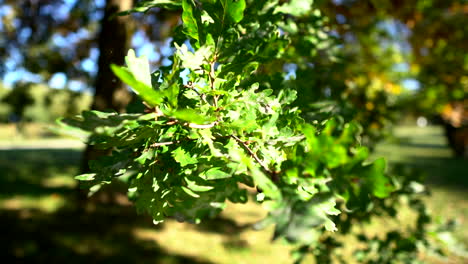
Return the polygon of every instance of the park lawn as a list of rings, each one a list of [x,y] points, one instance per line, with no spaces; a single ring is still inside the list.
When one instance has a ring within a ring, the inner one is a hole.
[[[0,149],[30,149],[34,148],[41,149],[82,149],[85,144],[76,139],[55,133],[52,129],[57,127],[53,124],[33,123],[26,123],[22,125],[21,131],[18,130],[17,125],[13,124],[0,124]]]
[[[468,160],[461,158],[454,158],[451,151],[447,146],[442,127],[433,126],[425,128],[413,127],[397,127],[394,134],[395,138],[379,145],[376,149],[374,156],[382,156],[386,158],[390,164],[405,164],[418,169],[422,172],[425,177],[425,182],[432,194],[428,199],[432,209],[435,214],[457,219],[463,226],[458,234],[467,246],[468,244]]]
[[[19,125],[12,123],[7,124],[0,124],[0,142],[17,141],[24,141],[26,142],[31,140],[36,139],[40,140],[46,137],[53,137],[57,138],[59,136],[52,133],[49,128],[53,125],[49,124],[39,123],[26,123]]]
[[[0,219],[4,237],[3,251],[7,258],[16,257],[26,262],[39,261],[77,263],[87,262],[110,263],[127,263],[132,262],[172,264],[181,263],[292,263],[288,247],[279,241],[271,243],[272,227],[262,231],[253,231],[249,226],[266,215],[259,205],[252,203],[245,205],[229,205],[219,218],[207,221],[199,225],[175,222],[170,220],[155,227],[147,216],[137,216],[132,206],[101,203],[85,211],[78,211],[74,202],[76,183],[72,177],[77,174],[82,145],[78,142],[46,141],[35,139],[17,144],[0,140],[0,169],[2,173],[0,180]],[[427,180],[433,194],[428,200],[430,208],[437,214],[456,219],[460,224],[456,237],[468,246],[468,219],[467,174],[466,161],[452,158],[445,144],[441,129],[437,127],[422,128],[410,127],[396,128],[395,138],[378,146],[375,156],[387,156],[390,163],[403,163],[422,169],[428,176]],[[445,260],[430,259],[435,263],[462,263],[466,261],[452,257]],[[374,223],[369,232],[378,230],[382,227]]]
[[[468,247],[468,160],[461,158],[454,158],[451,151],[447,146],[447,142],[444,136],[443,128],[438,126],[423,127],[405,126],[399,126],[394,131],[394,138],[377,146],[374,157],[385,157],[390,164],[403,164],[408,165],[421,171],[425,177],[425,182],[432,195],[426,199],[431,210],[437,220],[450,219],[455,220],[459,225],[455,234],[456,238],[463,243],[465,247]]]

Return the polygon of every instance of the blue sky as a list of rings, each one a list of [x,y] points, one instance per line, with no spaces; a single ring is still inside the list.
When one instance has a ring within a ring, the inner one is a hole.
[[[159,49],[155,48],[156,43],[151,43],[142,31],[137,31],[132,38],[132,46],[135,48],[137,56],[146,55],[150,61],[158,61],[162,57],[166,58],[174,52],[170,46],[170,39],[163,43],[159,43]],[[43,82],[42,76],[30,73],[23,68],[17,66],[21,64],[21,56],[20,51],[16,50],[11,52],[11,58],[4,63],[9,70],[3,78],[3,83],[7,86],[12,86],[13,83],[19,81]],[[73,44],[84,38],[88,38],[92,37],[87,29],[82,28],[76,32],[64,36],[57,34],[52,36],[51,44],[66,52],[68,47],[73,48]],[[388,21],[381,23],[381,27],[395,37],[395,41],[403,53],[409,51],[409,45],[403,40],[411,33],[403,26],[393,21]],[[92,91],[83,82],[75,80],[69,80],[65,73],[60,72],[53,75],[47,83],[54,88],[62,88],[67,87],[73,90],[85,90]],[[97,60],[99,56],[99,52],[97,48],[92,48],[90,52],[90,56],[79,63],[78,67],[94,76],[97,71]],[[64,4],[54,11],[54,15],[59,19],[63,19],[67,17],[69,12],[76,0],[64,0]],[[420,89],[420,85],[418,81],[414,79],[404,79],[401,85],[410,90]],[[3,4],[0,8],[0,18],[11,12],[11,9]],[[408,64],[404,63],[395,66],[395,70],[400,71],[404,71],[408,69]],[[288,78],[294,77],[296,68],[288,66],[286,70],[288,73]],[[24,30],[18,34],[26,38],[31,34],[30,30]],[[102,7],[106,1],[99,0],[94,2],[97,7]],[[93,19],[99,20],[102,16],[102,13],[95,12]],[[162,65],[169,65],[170,61],[165,59]],[[345,18],[336,18],[341,21],[345,22]],[[0,22],[0,31],[3,25]]]

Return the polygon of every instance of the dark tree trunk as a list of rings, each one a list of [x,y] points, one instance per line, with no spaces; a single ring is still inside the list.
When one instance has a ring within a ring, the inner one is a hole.
[[[92,105],[92,110],[124,112],[127,105],[131,99],[131,95],[126,87],[113,73],[110,68],[110,64],[123,65],[125,57],[131,44],[131,39],[134,29],[134,25],[130,16],[118,16],[111,19],[112,16],[118,12],[131,9],[133,5],[133,0],[107,0],[106,3],[104,16],[101,22],[101,29],[98,38],[98,46],[100,53],[98,61],[98,71],[95,83],[95,93]],[[103,155],[109,154],[109,150],[97,150],[92,146],[88,145],[85,150],[82,159],[81,172],[85,173],[89,171],[89,161],[97,158]],[[83,208],[86,203],[86,194],[82,191],[78,191],[78,207]],[[102,194],[106,197],[113,194]],[[111,198],[105,200],[114,200]]]
[[[110,68],[110,64],[124,65],[124,58],[127,53],[131,43],[131,39],[133,32],[133,24],[129,16],[120,16],[110,19],[111,16],[118,12],[130,9],[134,0],[107,0],[104,17],[101,24],[101,31],[98,40],[100,54],[98,64],[99,68],[95,85],[95,94],[92,109],[104,111],[110,109],[120,112],[124,111],[131,98],[127,89],[123,84],[113,73]]]
[[[121,16],[110,19],[115,13],[131,9],[134,0],[107,0],[105,9],[105,13],[101,23],[101,30],[98,39],[98,45],[100,53],[98,63],[98,71],[95,83],[95,93],[92,106],[92,109],[102,111],[108,110],[113,111],[124,112],[127,105],[131,99],[131,95],[125,86],[113,73],[110,68],[111,64],[123,65],[125,56],[130,47],[133,30],[133,24],[129,16]],[[98,151],[89,145],[84,152],[81,172],[89,172],[88,162],[107,152],[105,151]]]

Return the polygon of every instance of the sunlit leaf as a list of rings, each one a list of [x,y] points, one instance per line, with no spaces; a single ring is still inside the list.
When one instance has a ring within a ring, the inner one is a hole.
[[[152,106],[156,106],[163,102],[163,96],[161,92],[155,90],[150,86],[148,86],[142,82],[136,79],[132,74],[127,68],[121,67],[114,65],[110,65],[113,71],[122,81],[128,85],[147,103]]]

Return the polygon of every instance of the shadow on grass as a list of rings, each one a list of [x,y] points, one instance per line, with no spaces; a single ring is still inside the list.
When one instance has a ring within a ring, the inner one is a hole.
[[[0,192],[3,197],[8,196],[26,194],[29,196],[38,196],[55,193],[60,194],[66,194],[70,188],[64,187],[51,187],[47,188],[43,186],[45,181],[53,177],[59,176],[70,179],[78,172],[78,166],[81,155],[81,151],[74,149],[14,149],[10,150],[0,150],[0,171],[2,172],[0,178]]]
[[[145,226],[155,228],[149,219],[142,217],[135,217],[133,207],[127,208],[119,207],[111,208],[107,206],[90,213],[77,214],[75,210],[62,210],[52,214],[47,214],[37,211],[4,210],[0,211],[0,224],[2,228],[2,259],[6,263],[147,263],[176,264],[180,263],[209,264],[209,262],[185,256],[170,254],[162,249],[153,241],[148,241],[136,238],[132,232],[133,228]]]
[[[421,143],[408,142],[404,143],[405,146],[410,147],[411,147],[427,149],[445,149],[447,148],[445,145],[439,144]]]
[[[205,232],[225,234],[238,234],[247,229],[252,228],[251,225],[241,225],[232,219],[219,216],[212,219],[207,219],[203,221],[199,224],[195,225],[195,229]]]
[[[458,189],[468,189],[468,161],[464,159],[460,158],[425,157],[414,156],[410,156],[405,163],[419,169],[424,172],[427,176],[426,180],[428,184]]]
[[[153,241],[148,241],[136,238],[132,230],[137,227],[162,228],[152,224],[152,220],[148,217],[136,215],[134,206],[124,206],[116,204],[101,204],[97,202],[93,203],[92,210],[78,210],[73,202],[76,197],[73,176],[77,174],[81,156],[81,151],[74,149],[13,149],[9,150],[0,150],[0,202],[27,198],[34,203],[38,203],[41,197],[59,196],[65,199],[65,205],[56,211],[50,213],[17,205],[12,207],[2,206],[0,210],[0,230],[2,238],[0,242],[0,256],[5,263],[147,263],[176,264],[180,263],[209,264],[210,262],[166,252]],[[54,185],[44,184],[54,178],[60,181]],[[63,185],[63,181],[70,183]]]
[[[441,127],[432,126],[423,128],[415,127],[406,127],[398,129],[400,131],[393,142],[383,143],[378,152],[385,157],[389,157],[390,164],[408,166],[411,168],[415,168],[427,176],[426,181],[429,185],[436,185],[439,187],[461,190],[466,190],[468,187],[468,160],[461,158],[454,157],[451,150],[448,146],[444,131]]]

